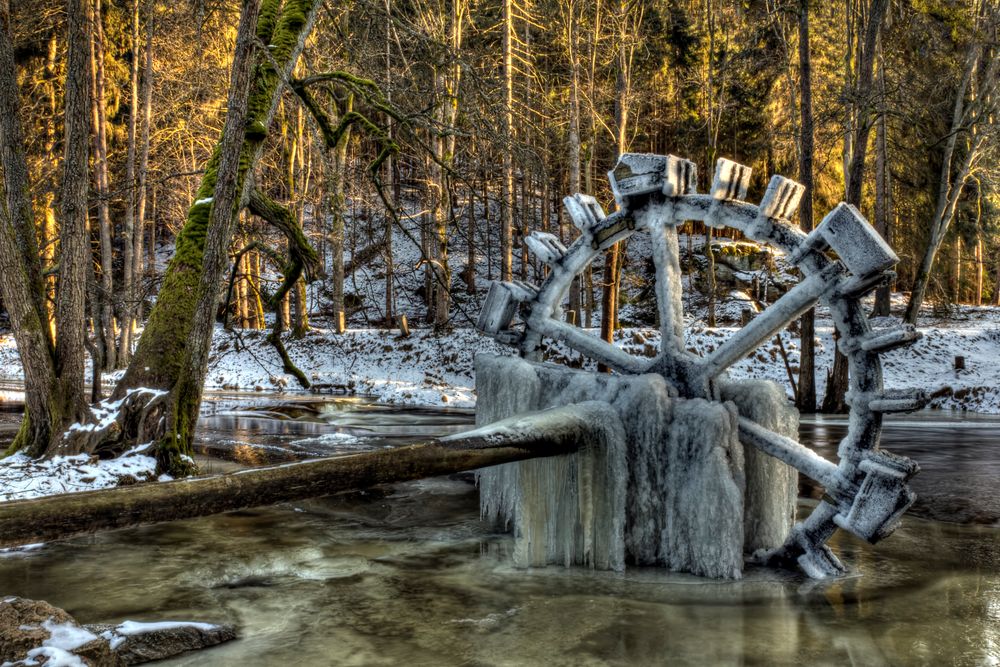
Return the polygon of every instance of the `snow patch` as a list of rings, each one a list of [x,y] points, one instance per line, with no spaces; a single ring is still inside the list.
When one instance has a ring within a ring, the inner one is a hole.
[[[117,626],[114,630],[117,634],[124,636],[131,636],[149,633],[187,628],[194,628],[203,631],[211,631],[220,627],[214,624],[199,622],[175,621],[149,622],[139,622],[128,620]]]
[[[147,443],[134,447],[115,459],[99,460],[86,454],[56,457],[49,460],[36,460],[19,453],[0,460],[0,501],[20,500],[57,494],[87,491],[117,486],[123,481],[149,480],[153,478],[156,468],[156,458],[142,454],[151,444]]]
[[[4,662],[0,667],[31,667],[42,664],[46,667],[87,667],[86,663],[79,657],[62,649],[44,646],[30,650],[25,659],[17,662]]]
[[[49,619],[42,623],[42,628],[48,631],[51,635],[43,642],[42,647],[50,647],[68,651],[72,651],[86,644],[98,639],[97,635],[73,623],[57,623]]]

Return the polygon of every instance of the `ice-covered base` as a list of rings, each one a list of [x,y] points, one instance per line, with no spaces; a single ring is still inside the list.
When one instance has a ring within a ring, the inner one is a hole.
[[[738,416],[745,416],[774,431],[795,437],[798,417],[775,385],[762,381],[731,383],[722,388],[723,403],[681,398],[661,376],[653,374],[629,376],[588,373],[515,358],[481,354],[476,358],[477,423],[482,425],[520,413],[590,400],[607,401],[619,414],[624,430],[622,447],[585,448],[580,454],[514,463],[482,471],[479,476],[482,517],[514,528],[516,564],[524,567],[554,564],[582,564],[605,569],[622,569],[626,563],[661,566],[708,577],[740,578],[745,554],[782,545],[792,525],[797,478],[793,469],[738,442]]]

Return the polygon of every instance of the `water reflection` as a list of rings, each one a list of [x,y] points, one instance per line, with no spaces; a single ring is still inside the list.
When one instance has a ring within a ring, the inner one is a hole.
[[[909,519],[893,538],[875,548],[838,536],[834,545],[861,575],[824,585],[774,571],[754,570],[741,582],[716,582],[644,568],[617,574],[574,569],[515,570],[509,567],[510,538],[489,533],[476,519],[476,491],[463,481],[435,480],[398,486],[384,493],[360,494],[114,533],[58,545],[0,561],[3,592],[48,599],[87,621],[117,621],[126,618],[194,618],[237,623],[242,629],[241,641],[163,664],[173,665],[299,664],[304,665],[547,665],[658,664],[975,665],[995,663],[1000,656],[1000,552],[996,529]]]
[[[364,397],[330,397],[319,399],[309,396],[291,396],[278,399],[256,395],[220,394],[210,396],[203,405],[196,442],[196,451],[205,456],[255,465],[355,452],[362,448],[391,446],[469,429],[474,422],[474,411],[469,409],[425,408],[380,404]],[[252,456],[247,456],[246,447],[259,450]]]
[[[886,419],[880,445],[889,451],[912,458],[920,464],[921,472],[910,482],[918,497],[911,514],[945,521],[1000,524],[1000,496],[997,492],[997,483],[1000,478],[1000,420],[993,416],[937,411],[924,412]],[[838,444],[847,432],[846,418],[837,416],[803,417],[800,428],[800,440],[828,459],[836,460]],[[803,480],[802,494],[817,497],[818,491],[809,480]]]

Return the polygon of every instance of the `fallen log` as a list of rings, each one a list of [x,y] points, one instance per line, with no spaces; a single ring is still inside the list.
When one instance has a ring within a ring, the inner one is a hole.
[[[196,517],[317,497],[390,483],[421,479],[533,458],[568,454],[587,444],[600,443],[619,420],[616,413],[604,402],[586,402],[503,420],[469,432],[400,447],[326,459],[312,460],[230,473],[0,503],[0,547],[12,547],[67,538],[78,535]]]

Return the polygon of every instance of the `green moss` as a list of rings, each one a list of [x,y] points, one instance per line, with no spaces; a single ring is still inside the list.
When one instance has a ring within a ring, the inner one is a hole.
[[[171,393],[171,402],[167,410],[171,422],[163,435],[157,443],[155,451],[158,473],[165,473],[175,477],[182,477],[197,473],[197,467],[193,462],[193,437],[197,419],[201,393],[200,388],[193,386],[188,378],[178,383]]]
[[[281,4],[281,0],[264,0],[259,11],[256,33],[257,38],[264,44],[268,44],[272,36],[280,14]]]
[[[13,440],[6,450],[0,455],[0,459],[10,456],[18,452],[28,444],[31,432],[31,421],[29,412],[26,408],[18,430]]]
[[[245,135],[248,141],[263,141],[266,137],[268,133],[268,127],[260,120],[255,120],[247,124]]]

